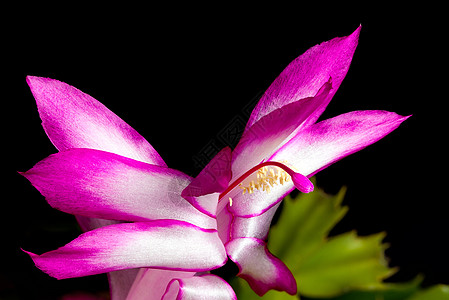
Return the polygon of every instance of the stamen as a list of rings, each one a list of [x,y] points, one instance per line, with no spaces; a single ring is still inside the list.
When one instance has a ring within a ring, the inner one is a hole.
[[[293,180],[294,185],[302,192],[309,192],[313,189],[313,185],[308,179],[308,178],[294,171],[283,163],[271,161],[260,164],[250,169],[237,179],[224,191],[220,194],[219,199],[221,200],[224,196],[229,194],[228,198],[231,200],[229,202],[232,206],[232,200],[229,196],[233,197],[240,191],[243,195],[247,193],[251,194],[259,190],[269,193],[271,189],[278,185],[282,185],[291,180]],[[240,190],[236,192],[231,192],[238,186]]]

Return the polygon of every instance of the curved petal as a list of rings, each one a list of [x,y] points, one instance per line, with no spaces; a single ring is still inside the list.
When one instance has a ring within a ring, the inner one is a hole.
[[[343,114],[333,118],[325,120],[308,127],[299,133],[275,153],[269,160],[279,160],[286,161],[302,174],[312,175],[333,163],[345,157],[366,147],[382,138],[395,129],[404,121],[408,118],[392,112],[382,111],[355,111],[349,113]]]
[[[169,168],[152,165],[107,152],[89,149],[72,149],[54,154],[41,161],[28,171],[22,174],[41,192],[52,207],[69,213],[98,218],[132,221],[138,221],[160,219],[173,219],[186,221],[204,228],[216,228],[216,223],[214,219],[202,213],[181,197],[181,192],[190,182],[191,178],[181,172]]]
[[[72,148],[91,148],[111,152],[140,161],[163,166],[167,166],[155,149],[135,130],[97,100],[72,86],[54,79],[28,76],[27,82],[35,98],[44,129],[53,144],[60,151]]]
[[[246,237],[256,238],[262,240],[266,240],[270,228],[271,222],[281,202],[279,202],[262,214],[254,217],[242,217],[234,216],[231,227],[230,232],[230,236],[235,239],[235,238]],[[218,217],[216,222],[219,222]]]
[[[290,271],[281,260],[270,253],[266,247],[266,243],[261,240],[254,238],[238,238],[232,240],[225,245],[229,258],[236,263],[240,271],[238,275],[247,281],[252,289],[260,296],[263,296],[268,290],[273,289],[286,292],[292,295],[297,294],[297,287],[295,279]]]
[[[146,268],[142,268],[137,275],[135,280],[127,296],[120,299],[134,300],[161,299],[165,292],[169,283],[175,278],[177,279],[184,278],[189,278],[195,275],[196,272],[192,272],[176,271],[156,269]]]
[[[231,228],[234,217],[228,210],[228,206],[224,206],[223,209],[218,212],[216,220],[217,220],[217,228],[219,236],[223,243],[224,244],[228,242],[230,240],[231,236]]]
[[[217,205],[218,201],[218,194],[226,189],[231,178],[231,149],[227,147],[219,152],[206,166],[192,182],[182,191],[181,196],[187,200],[200,211],[212,217],[216,216]]]
[[[139,270],[140,269],[129,269],[125,270],[121,270],[108,273],[108,278],[110,290],[110,296],[111,300],[121,300],[125,299],[128,293]],[[98,228],[114,224],[120,223],[122,221],[100,219],[81,216],[77,215],[76,218],[83,232],[89,231]]]
[[[358,43],[358,39],[361,28],[361,25],[350,36],[339,38],[335,38],[329,41],[324,42],[309,49],[303,54],[290,63],[281,73],[270,86],[259,101],[252,113],[246,127],[246,131],[256,122],[264,116],[278,108],[301,99],[314,96],[325,82],[332,78],[333,88],[325,100],[323,105],[310,121],[314,123],[326,107],[338,89],[348,70],[354,53]]]
[[[238,300],[233,290],[229,284],[221,278],[215,275],[209,274],[205,274],[203,275],[180,279],[175,279],[170,282],[166,292],[162,298],[164,300],[197,300],[201,299],[214,300]]]
[[[226,261],[226,253],[216,230],[207,230],[182,221],[168,220],[156,220],[158,221],[115,224],[86,232],[68,244],[58,249],[39,255],[28,252],[37,267],[51,276],[60,279],[92,275],[102,273],[125,269],[148,267],[171,270],[196,271],[205,271],[221,267]]]
[[[263,161],[292,137],[295,133],[308,126],[316,120],[315,116],[319,111],[321,114],[320,108],[324,105],[327,98],[332,89],[332,85],[330,81],[322,86],[316,95],[283,106],[274,110],[261,118],[254,124],[246,130],[232,154],[232,173],[235,179],[253,166],[258,164]]]
[[[85,147],[112,152],[120,155],[156,165],[167,166],[157,152],[141,135],[102,104],[90,96],[67,84],[51,79],[28,76],[27,81],[35,98],[44,129],[50,139],[57,149],[62,150],[80,147]],[[127,294],[130,286],[129,281],[136,276],[134,270],[125,270],[108,274],[111,291],[111,299],[124,299],[123,295]],[[87,231],[118,222],[82,216],[75,216],[83,231]]]
[[[136,268],[137,269],[130,269],[115,271],[107,273],[110,290],[110,300],[122,300],[126,298],[131,287],[140,269]]]

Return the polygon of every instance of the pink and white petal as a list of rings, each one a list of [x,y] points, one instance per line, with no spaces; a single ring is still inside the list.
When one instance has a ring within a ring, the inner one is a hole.
[[[168,220],[156,220],[158,221],[116,224],[100,228],[84,233],[68,244],[58,249],[39,255],[27,252],[33,260],[37,267],[51,276],[60,279],[85,276],[126,269],[131,269],[144,267],[195,272],[206,271],[217,268],[223,265],[227,259],[225,250],[216,230],[207,230],[182,221]]]
[[[218,193],[213,193],[201,196],[193,197],[182,197],[185,199],[193,206],[201,212],[210,217],[215,219],[216,218],[217,206],[220,193],[216,192]]]
[[[246,217],[246,218],[259,216],[264,213],[277,204],[288,194],[295,188],[291,180],[282,184],[276,184],[271,187],[269,191],[265,191],[261,189],[254,190],[252,193],[247,193],[243,194],[241,190],[233,191],[229,194],[232,199],[232,205],[229,205],[229,211],[235,216],[242,217]]]
[[[235,293],[230,285],[220,277],[212,274],[205,274],[203,275],[180,279],[176,279],[172,280],[167,288],[167,290],[162,299],[165,300],[231,300],[237,300]]]
[[[256,122],[264,116],[278,108],[301,99],[314,96],[325,82],[332,78],[333,89],[329,94],[323,105],[313,118],[312,123],[316,121],[338,89],[348,70],[354,53],[358,43],[358,39],[361,28],[359,26],[350,36],[335,38],[329,41],[324,42],[309,49],[303,54],[290,63],[281,73],[270,86],[259,101],[252,113],[246,127],[246,131]]]
[[[217,228],[219,236],[223,243],[224,244],[228,242],[230,240],[231,236],[231,228],[234,217],[228,210],[228,206],[224,206],[223,209],[218,212],[217,215],[216,222],[217,220]]]
[[[232,240],[225,245],[229,258],[236,263],[240,271],[238,275],[247,281],[252,289],[260,296],[262,296],[271,289],[281,291],[285,291],[294,296],[297,292],[297,287],[295,279],[290,271],[281,260],[270,253],[266,247],[266,243],[259,239],[253,238],[238,238]]]
[[[228,146],[219,152],[204,168],[194,180],[183,190],[181,195],[200,211],[212,217],[216,216],[217,205],[218,201],[218,194],[227,188],[232,175],[231,172],[231,149]]]
[[[152,165],[107,152],[90,149],[71,149],[54,154],[41,161],[28,171],[22,174],[43,194],[50,205],[55,208],[73,214],[97,218],[131,221],[139,221],[159,219],[173,219],[186,221],[204,228],[216,228],[216,220],[200,212],[181,196],[181,192],[190,182],[191,178],[180,171],[160,166]]]
[[[246,237],[256,238],[262,240],[266,240],[270,227],[273,217],[281,202],[279,202],[262,214],[254,217],[242,217],[234,216],[231,227],[230,232],[230,236],[235,239],[235,238]]]
[[[315,123],[316,118],[314,117],[323,105],[332,89],[332,84],[326,81],[314,97],[302,99],[285,105],[272,111],[259,119],[256,123],[246,130],[232,154],[232,173],[234,178],[237,178],[252,167],[262,162],[292,137],[297,132],[311,124],[310,120]]]
[[[165,292],[169,283],[175,278],[177,279],[184,278],[189,278],[195,275],[196,272],[175,271],[167,270],[156,269],[146,268],[141,268],[127,296],[120,299],[133,300],[140,300],[161,299]]]
[[[138,273],[140,269],[136,268],[137,269],[128,269],[124,270],[114,271],[107,273],[110,291],[110,300],[121,300],[126,299],[132,285],[135,280]]]
[[[28,76],[27,81],[36,100],[43,127],[50,139],[57,149],[62,150],[80,147],[92,148],[116,153],[131,158],[156,165],[167,166],[157,152],[141,135],[102,104],[90,96],[69,85],[59,81],[51,79]],[[109,274],[112,299],[120,299],[121,295],[115,298],[115,294],[126,294],[129,288],[122,284],[134,275],[130,269]],[[82,216],[76,216],[81,228],[85,231],[116,223],[117,221],[99,219]]]
[[[193,197],[205,195],[218,192],[221,192],[227,188],[231,175],[231,170],[230,166],[231,162],[231,155],[232,151],[229,147],[225,147],[214,157],[192,181],[189,185],[183,192],[183,197]]]
[[[404,117],[392,112],[382,111],[354,111],[329,119],[322,121],[311,126],[300,132],[274,154],[269,160],[287,161],[289,165],[293,166],[296,171],[309,177],[333,163],[376,142],[397,128],[408,116]]]
[[[91,148],[111,152],[140,161],[163,166],[167,166],[155,149],[135,130],[97,100],[72,86],[54,79],[28,76],[27,82],[35,98],[44,129],[53,144],[60,151],[72,148]]]
[[[122,300],[126,298],[139,269],[128,269],[108,273],[108,278],[110,290],[110,296],[111,300]],[[100,219],[81,216],[77,215],[76,218],[81,228],[84,232],[92,230],[98,228],[114,224],[120,223],[122,221]]]

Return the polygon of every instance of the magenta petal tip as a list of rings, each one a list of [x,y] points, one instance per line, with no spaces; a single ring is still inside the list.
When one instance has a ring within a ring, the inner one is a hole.
[[[27,254],[32,258],[37,256],[39,256],[31,252],[27,251],[22,248],[20,248],[20,250]]]
[[[261,297],[271,289],[280,291],[284,291],[291,295],[297,295],[297,286],[296,281],[293,275],[286,265],[278,258],[271,254],[268,250],[264,241],[256,238],[237,238],[232,240],[225,245],[229,258],[236,263],[240,271],[238,276],[246,280],[255,293]]]

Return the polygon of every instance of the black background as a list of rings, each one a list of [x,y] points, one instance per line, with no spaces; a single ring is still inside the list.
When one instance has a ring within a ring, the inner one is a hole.
[[[317,43],[349,34],[362,24],[360,40],[349,72],[322,119],[353,110],[378,109],[394,111],[403,115],[414,114],[400,128],[376,144],[337,163],[316,175],[319,186],[332,193],[344,185],[349,188],[344,203],[350,207],[349,213],[333,232],[335,234],[355,229],[362,235],[386,231],[390,264],[401,269],[393,280],[408,280],[420,273],[425,275],[425,284],[449,283],[447,234],[448,226],[446,93],[447,82],[446,35],[447,29],[438,15],[444,8],[436,6],[390,5],[378,3],[343,7],[322,4],[312,7],[281,5],[258,5],[247,10],[239,6],[196,7],[171,4],[164,8],[151,6],[65,7],[40,6],[10,9],[11,16],[3,26],[2,88],[4,148],[4,176],[2,216],[2,267],[0,271],[0,298],[7,294],[23,299],[52,299],[69,292],[80,290],[95,291],[108,288],[104,276],[58,281],[37,270],[20,248],[39,253],[59,247],[77,236],[77,226],[72,216],[51,209],[40,194],[15,171],[25,171],[50,154],[56,152],[42,129],[33,98],[25,82],[25,75],[50,77],[66,82],[95,97],[147,138],[169,166],[193,175],[199,172],[197,160],[211,143],[220,143],[219,134],[226,130],[236,116],[242,116],[290,61]]]

